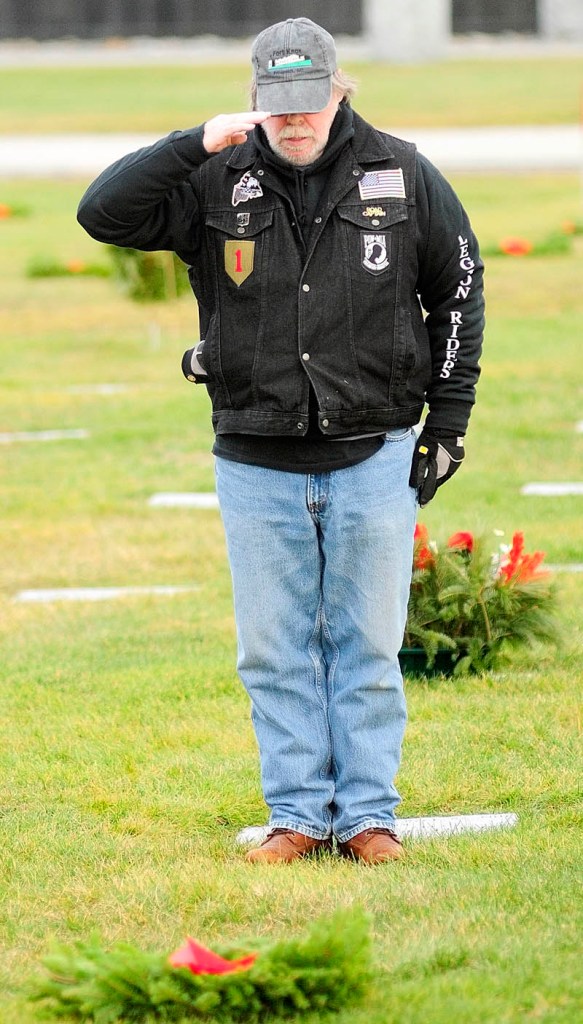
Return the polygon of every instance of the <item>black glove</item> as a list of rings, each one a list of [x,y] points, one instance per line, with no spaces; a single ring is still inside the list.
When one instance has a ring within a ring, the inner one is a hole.
[[[449,479],[459,467],[464,457],[464,438],[456,435],[445,435],[437,437],[424,429],[416,442],[415,450],[412,462],[409,485],[417,491],[419,503],[422,508],[434,497],[437,488]]]
[[[205,343],[204,339],[199,342],[197,346],[186,351],[183,356],[182,361],[182,371],[187,380],[197,383],[204,383],[208,380],[208,376],[204,367],[202,360],[202,354]]]

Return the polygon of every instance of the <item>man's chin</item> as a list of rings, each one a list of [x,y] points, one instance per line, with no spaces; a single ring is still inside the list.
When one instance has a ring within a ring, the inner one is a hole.
[[[314,143],[304,146],[286,146],[280,143],[275,149],[278,155],[287,162],[295,166],[305,166],[313,162],[320,154],[317,147]]]

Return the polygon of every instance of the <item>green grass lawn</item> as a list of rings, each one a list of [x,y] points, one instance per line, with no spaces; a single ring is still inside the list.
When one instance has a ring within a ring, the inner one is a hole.
[[[263,871],[246,864],[232,841],[240,827],[265,820],[247,701],[234,673],[235,646],[229,576],[218,512],[148,508],[147,499],[154,491],[214,489],[207,395],[182,379],[179,357],[198,335],[193,304],[187,296],[171,304],[133,304],[102,279],[26,280],[25,269],[31,257],[106,260],[106,255],[73,221],[83,182],[1,183],[0,202],[28,204],[29,216],[0,221],[2,300],[0,431],[84,427],[92,432],[88,441],[0,445],[2,566],[0,589],[0,1022],[30,1024],[39,1018],[21,991],[54,937],[69,942],[98,930],[107,942],[125,938],[147,949],[172,950],[188,932],[206,943],[299,933],[312,917],[340,904],[361,903],[371,913],[378,976],[365,1005],[339,1014],[338,1024],[524,1024],[579,1024],[583,1018],[583,983],[580,972],[582,773],[583,575],[561,574],[562,647],[525,651],[501,672],[451,681],[407,683],[410,719],[399,782],[403,816],[513,810],[520,818],[517,830],[412,843],[405,862],[371,869],[330,858]],[[571,256],[491,260],[487,268],[488,330],[479,399],[469,432],[467,464],[420,516],[438,537],[460,530],[524,529],[528,549],[542,548],[553,563],[583,561],[583,498],[522,498],[519,487],[530,480],[581,480],[583,392],[580,382],[583,242],[577,237]],[[576,176],[458,177],[454,182],[485,245],[511,233],[538,239],[580,213],[580,186]],[[22,587],[195,584],[192,594],[91,604],[25,605],[12,600]],[[127,384],[127,390],[110,396],[68,392],[71,386],[105,382]]]
[[[173,128],[188,128],[221,111],[247,109],[249,66],[236,64],[225,67],[216,65],[45,69],[29,68],[0,70],[0,132],[140,131],[165,133]],[[453,61],[406,66],[345,62],[344,67],[361,82],[356,107],[366,117],[386,129],[403,125],[440,127],[503,124],[557,124],[578,122],[583,66],[581,58],[515,59]]]

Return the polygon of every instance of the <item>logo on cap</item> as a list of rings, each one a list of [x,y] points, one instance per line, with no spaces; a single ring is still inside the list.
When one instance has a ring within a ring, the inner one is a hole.
[[[275,51],[269,60],[267,70],[271,72],[285,71],[293,69],[299,69],[313,66],[311,57],[295,52],[288,51],[283,53],[280,51]]]

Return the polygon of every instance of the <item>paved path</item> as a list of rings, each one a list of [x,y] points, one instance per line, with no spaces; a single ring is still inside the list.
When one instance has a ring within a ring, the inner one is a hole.
[[[71,39],[36,42],[29,40],[0,41],[0,69],[16,67],[105,66],[125,66],[204,63],[248,63],[252,39],[230,39],[209,35],[195,38],[113,38],[100,41]],[[492,59],[531,59],[583,57],[583,41],[551,40],[520,35],[494,36],[478,34],[467,36],[455,36],[447,42],[444,56],[445,60]],[[342,60],[370,60],[370,47],[365,37],[337,35],[336,40],[338,52]]]
[[[583,169],[583,133],[578,125],[558,126],[524,126],[495,128],[489,127],[449,130],[395,128],[395,134],[416,142],[420,151],[446,172],[481,171],[575,171]],[[93,176],[120,156],[155,141],[156,135],[128,135],[116,134],[86,135],[16,135],[0,137],[0,177],[78,177]]]

